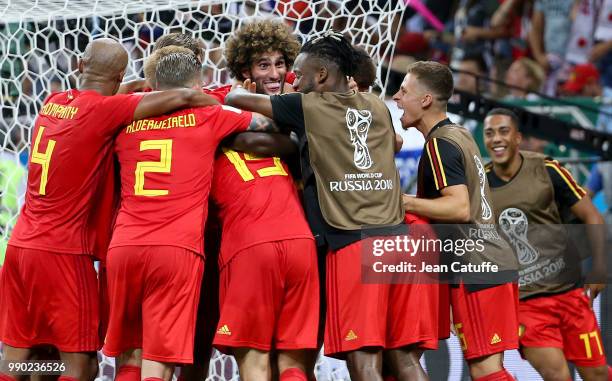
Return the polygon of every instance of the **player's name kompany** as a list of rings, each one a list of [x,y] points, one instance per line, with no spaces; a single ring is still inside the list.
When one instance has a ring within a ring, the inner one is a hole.
[[[188,113],[190,114],[173,116],[166,118],[157,120],[153,119],[144,119],[132,122],[125,129],[125,133],[127,134],[144,131],[177,128],[181,128],[196,127],[196,118],[194,113]]]
[[[433,265],[422,262],[420,266],[414,263],[408,262],[401,262],[397,264],[384,264],[384,262],[378,261],[371,266],[375,273],[451,273],[494,273],[499,271],[499,266],[490,262],[483,262],[477,265],[470,263],[464,263],[457,261],[451,263],[450,265],[444,264]]]
[[[62,105],[50,102],[43,106],[42,110],[41,110],[40,114],[56,118],[65,119],[74,119],[79,109],[76,107]]]

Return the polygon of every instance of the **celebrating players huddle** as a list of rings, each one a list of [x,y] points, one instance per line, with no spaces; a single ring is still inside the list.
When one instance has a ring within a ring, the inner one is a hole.
[[[585,223],[600,223],[591,203],[559,163],[516,151],[517,138],[499,138],[519,125],[493,112],[484,131],[494,163],[486,169],[470,133],[446,119],[446,105],[454,88],[449,68],[429,61],[412,64],[394,100],[403,111],[402,127],[416,127],[427,138],[419,167],[418,197],[402,195],[395,161],[396,137],[386,105],[376,95],[351,89],[348,78],[354,78],[361,91],[371,85],[372,64],[342,35],[328,30],[301,45],[284,24],[258,20],[245,25],[226,41],[225,61],[239,85],[202,90],[200,44],[188,35],[172,34],[159,39],[144,68],[146,80],[121,85],[127,59],[125,49],[110,39],[91,41],[79,65],[81,88],[49,95],[34,126],[26,202],[10,240],[0,281],[0,336],[5,361],[26,362],[40,345],[54,345],[67,366],[60,378],[64,381],[91,380],[97,376],[97,349],[116,359],[117,381],[170,381],[175,368],[209,361],[197,356],[196,328],[202,324],[198,308],[205,298],[218,299],[220,317],[206,320],[205,330],[214,330],[213,347],[236,358],[242,380],[314,381],[314,363],[323,342],[326,355],[346,359],[352,380],[383,380],[383,364],[397,380],[427,380],[419,361],[424,350],[438,349],[438,340],[449,337],[451,321],[459,338],[474,381],[513,380],[503,366],[503,350],[519,348],[519,323],[526,335],[520,340],[525,356],[547,380],[568,379],[569,372],[558,365],[562,356],[575,362],[585,380],[607,379],[607,371],[594,318],[575,332],[595,339],[587,355],[581,356],[579,341],[566,346],[564,321],[545,334],[531,298],[519,301],[517,282],[520,263],[510,245],[495,232],[495,221],[514,205],[508,195],[498,202],[496,193],[519,179],[516,171],[537,171],[543,178],[542,192],[554,193],[540,209],[552,210],[550,223],[560,223],[554,202],[565,202]],[[447,284],[373,284],[361,282],[362,256],[368,237],[410,234],[410,223],[457,224],[453,236],[468,238],[474,225],[482,231],[486,251],[464,258],[470,263],[493,262],[502,270],[493,277],[463,275]],[[546,298],[552,305],[585,301],[578,283],[562,289],[529,294]],[[333,183],[367,175],[379,179],[389,186],[338,191]],[[218,265],[219,293],[202,286],[204,268]],[[222,235],[206,234],[210,201]],[[0,369],[0,381],[14,380]],[[593,298],[602,286],[589,285]],[[553,352],[556,362],[542,360]],[[567,185],[570,191],[549,190]],[[93,260],[101,261],[97,275]],[[526,210],[527,219],[537,212]]]

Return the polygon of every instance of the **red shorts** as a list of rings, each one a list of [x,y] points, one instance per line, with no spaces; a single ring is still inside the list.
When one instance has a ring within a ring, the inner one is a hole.
[[[516,284],[508,283],[473,292],[468,292],[463,284],[456,288],[451,288],[451,301],[453,316],[453,323],[464,353],[464,357],[468,360],[518,348],[518,288]]]
[[[27,348],[42,344],[53,345],[63,352],[86,352],[95,351],[100,348],[99,327],[99,303],[97,278],[94,266],[94,258],[88,255],[62,254],[42,250],[21,248],[8,245],[5,262],[0,273],[0,341],[14,347]]]
[[[448,285],[430,284],[422,284],[390,284],[387,312],[387,322],[385,348],[390,349],[398,348],[413,344],[417,344],[420,349],[429,350],[434,350],[438,348],[438,316],[440,312],[439,297],[439,288]]]
[[[283,350],[312,349],[316,348],[319,316],[319,286],[317,268],[316,250],[313,239],[292,239],[265,243],[253,246],[239,252],[220,271],[220,297],[221,311],[214,342],[215,347],[226,354],[229,347],[245,347],[268,351],[274,348]]]
[[[519,302],[520,343],[522,347],[550,347],[563,349],[566,359],[581,367],[594,367],[606,365],[606,358],[602,345],[601,334],[594,314],[589,305],[589,300],[584,294],[584,289],[579,288],[560,294],[533,298]]]
[[[196,316],[204,263],[203,257],[187,249],[170,246],[122,246],[111,248],[108,253],[107,260],[108,290],[110,302],[110,313],[108,330],[103,350],[107,356],[115,357],[126,350],[134,348],[142,348],[142,358],[161,362],[182,363],[193,363],[193,354]]]
[[[373,284],[363,283],[361,275],[363,241],[358,241],[327,255],[326,280],[327,312],[325,330],[325,354],[341,358],[345,352],[353,351],[365,347],[396,348],[416,344],[423,349],[436,349],[438,341],[439,284]]]

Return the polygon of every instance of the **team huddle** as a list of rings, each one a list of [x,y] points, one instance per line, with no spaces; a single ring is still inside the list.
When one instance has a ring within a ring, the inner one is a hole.
[[[585,381],[610,379],[595,317],[589,303],[602,290],[603,246],[593,245],[594,272],[584,285],[577,264],[567,264],[550,279],[530,283],[523,267],[563,257],[570,242],[563,240],[553,247],[535,239],[533,251],[513,236],[513,225],[520,220],[562,227],[561,211],[567,208],[586,224],[604,224],[591,202],[566,169],[547,157],[520,150],[519,120],[511,110],[493,109],[485,121],[485,143],[493,162],[485,166],[471,133],[447,119],[446,106],[453,92],[453,77],[448,67],[434,62],[417,62],[409,66],[400,90],[394,96],[404,129],[416,128],[426,139],[419,165],[417,197],[402,194],[394,156],[401,144],[384,101],[367,91],[375,79],[374,64],[363,50],[355,47],[342,35],[331,30],[310,38],[302,45],[285,24],[267,20],[246,23],[225,42],[225,61],[237,84],[213,89],[202,88],[202,46],[186,34],[169,34],[158,39],[144,66],[145,79],[121,84],[129,57],[121,45],[109,39],[92,40],[79,63],[80,88],[49,95],[34,125],[25,204],[10,239],[5,262],[0,271],[0,336],[4,360],[22,362],[36,357],[39,346],[54,346],[67,367],[60,377],[64,381],[92,381],[97,375],[97,350],[116,359],[116,381],[169,381],[177,366],[182,366],[181,378],[204,379],[212,347],[236,358],[242,380],[314,381],[314,365],[322,345],[326,355],[346,360],[351,380],[428,380],[419,360],[425,350],[433,350],[453,332],[459,337],[472,379],[480,381],[514,380],[503,364],[503,351],[517,348],[546,380],[571,380],[566,360],[573,361]],[[453,274],[447,281],[379,284],[362,282],[362,257],[368,237],[409,235],[412,227],[424,224],[453,224],[452,239],[482,237],[484,251],[461,257],[468,264],[494,263],[500,270],[493,275],[478,273]],[[356,186],[369,183],[349,180],[372,178],[379,186]],[[0,381],[18,379],[0,371]],[[593,232],[591,242],[604,239]],[[520,191],[535,184],[533,193]]]

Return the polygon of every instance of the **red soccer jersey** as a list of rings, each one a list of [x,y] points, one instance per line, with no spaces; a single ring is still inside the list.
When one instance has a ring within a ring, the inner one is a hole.
[[[228,262],[234,254],[246,248],[260,243],[299,238],[313,238],[300,203],[296,188],[287,166],[277,157],[263,158],[223,148],[215,161],[212,195],[213,201],[220,207],[219,215],[222,222],[222,239],[219,263],[223,264]]]
[[[131,122],[136,108],[143,95],[125,95],[103,96],[92,90],[82,91],[73,90],[53,94],[46,100],[33,128],[27,188],[25,203],[9,242],[12,246],[72,254],[93,254],[96,235],[96,223],[91,213],[101,190],[100,181],[106,176],[113,175],[107,171],[111,166],[112,140],[119,128]]]
[[[203,254],[204,227],[207,217],[209,192],[211,187],[214,155],[218,145],[223,138],[233,133],[246,130],[253,114],[227,106],[212,106],[204,108],[185,109],[165,116],[137,121],[129,125],[121,131],[116,140],[115,149],[121,166],[121,203],[110,247],[137,245],[165,245],[181,247]]]
[[[209,95],[215,97],[221,104],[225,103],[225,98],[226,96],[231,90],[232,85],[226,85],[224,86],[218,87],[213,89],[203,88],[203,92]]]

